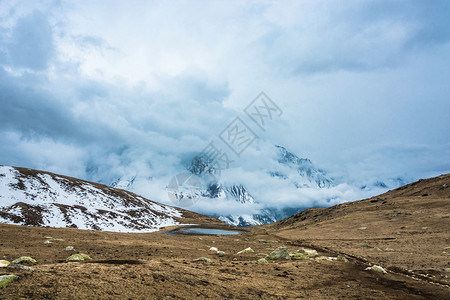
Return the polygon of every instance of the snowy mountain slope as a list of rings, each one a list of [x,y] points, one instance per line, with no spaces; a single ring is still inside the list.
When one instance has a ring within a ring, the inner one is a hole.
[[[0,222],[24,225],[31,225],[61,227],[70,227],[82,229],[93,229],[125,232],[154,231],[161,227],[179,224],[186,221],[185,216],[200,218],[204,216],[151,201],[130,192],[94,183],[41,171],[4,166],[0,166]]]

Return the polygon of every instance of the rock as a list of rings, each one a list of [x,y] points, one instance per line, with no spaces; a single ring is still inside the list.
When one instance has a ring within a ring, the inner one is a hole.
[[[50,240],[47,240],[42,243],[46,244],[50,244],[54,243]]]
[[[385,248],[385,251],[390,252],[396,251],[394,249],[390,248]]]
[[[348,262],[349,261],[346,257],[342,255],[338,255],[336,259],[338,261],[344,262]]]
[[[265,240],[261,239],[260,241],[259,239],[259,242],[264,243],[277,243],[279,242],[275,240],[273,241],[269,240]]]
[[[374,266],[368,267],[364,270],[370,270],[378,272],[385,274],[388,272],[383,268],[382,267],[377,265],[372,265]]]
[[[78,254],[74,254],[67,258],[66,261],[77,261],[89,260],[93,259],[89,256],[85,254],[79,253]]]
[[[317,251],[313,249],[310,249],[304,248],[303,247],[301,248],[296,252],[301,253],[303,253],[310,257],[313,257],[318,256],[318,252]]]
[[[5,260],[0,260],[0,267],[6,267],[11,263],[9,261]]]
[[[23,257],[20,257],[12,261],[13,264],[18,264],[22,263],[23,265],[23,263],[34,264],[38,262],[34,259],[30,257],[26,256],[21,256]]]
[[[282,258],[290,258],[288,248],[284,247],[278,247],[271,253],[265,258],[268,260],[276,260]]]
[[[298,252],[291,255],[291,257],[292,259],[299,260],[309,259],[309,257],[306,253]]]
[[[194,259],[194,262],[205,261],[203,262],[213,263],[213,260],[210,259],[205,257],[199,257],[201,258]]]
[[[267,263],[268,262],[266,258],[261,258],[257,260],[257,263]]]
[[[8,265],[8,268],[12,268],[17,269],[29,271],[34,271],[34,269],[30,267],[24,265],[12,263]]]
[[[4,288],[11,284],[13,282],[19,279],[19,276],[10,274],[12,275],[1,275],[0,278],[0,288]]]
[[[255,251],[251,248],[249,247],[245,249],[238,252],[237,254],[249,253],[253,253]]]
[[[370,247],[366,242],[364,242],[359,245],[362,247],[368,247],[366,248]]]
[[[66,246],[68,247],[64,248],[64,251],[74,251],[74,247],[72,246]]]
[[[218,250],[218,248],[214,247],[212,247],[208,250],[217,252]]]
[[[376,251],[382,252],[383,250],[378,247],[377,247],[372,248]]]
[[[217,254],[220,256],[225,256],[225,252],[223,251],[217,251]]]
[[[318,261],[323,260],[332,261],[334,260],[333,257],[321,256],[319,256],[314,259]]]
[[[366,227],[359,227],[358,230],[366,230],[368,228]]]

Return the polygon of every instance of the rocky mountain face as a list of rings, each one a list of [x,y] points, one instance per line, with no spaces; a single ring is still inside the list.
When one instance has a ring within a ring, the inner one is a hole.
[[[29,169],[0,166],[0,222],[13,224],[58,227],[70,227],[82,229],[90,229],[116,231],[121,232],[154,231],[161,227],[192,222],[192,218],[200,220],[207,217],[197,214],[154,202],[127,191],[114,188],[69,177]],[[184,219],[189,215],[191,219]]]

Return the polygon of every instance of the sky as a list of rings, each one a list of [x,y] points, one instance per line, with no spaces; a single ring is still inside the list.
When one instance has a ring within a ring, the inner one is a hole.
[[[450,1],[129,1],[0,1],[0,164],[39,169],[109,184],[115,179],[136,176],[142,179],[136,191],[156,201],[168,201],[163,192],[169,179],[180,171],[187,161],[213,141],[238,116],[258,135],[258,139],[235,161],[229,176],[255,186],[261,195],[272,195],[260,177],[270,153],[268,145],[282,145],[298,156],[308,158],[335,178],[343,178],[349,182],[402,177],[414,180],[450,172]],[[243,111],[263,91],[281,109],[282,114],[269,122],[264,131],[254,125]],[[342,199],[359,197],[344,189]]]

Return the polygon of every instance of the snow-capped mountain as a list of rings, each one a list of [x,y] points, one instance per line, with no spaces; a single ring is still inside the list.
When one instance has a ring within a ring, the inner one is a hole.
[[[103,230],[126,232],[154,231],[161,227],[192,222],[193,217],[201,219],[206,217],[198,214],[154,202],[127,191],[114,188],[69,177],[29,169],[0,166],[0,222],[22,225],[31,225]],[[186,216],[192,219],[187,221]]]
[[[274,151],[276,159],[276,163],[273,168],[267,171],[268,176],[276,177],[288,182],[298,188],[327,188],[334,185],[333,179],[329,178],[324,171],[317,169],[309,159],[301,158],[290,152],[285,148],[281,146],[274,146]],[[204,197],[208,197],[212,200],[231,199],[243,205],[257,203],[255,199],[242,183],[224,184],[214,180],[218,172],[213,161],[203,153],[193,158],[187,168],[191,173],[203,178],[206,188],[202,195]],[[222,215],[212,215],[231,225],[242,226],[258,225],[272,223],[290,215],[291,211],[265,208],[254,214]],[[298,212],[296,209],[294,213]]]
[[[316,187],[320,188],[329,187],[334,184],[333,179],[328,177],[324,171],[316,168],[310,160],[305,158],[300,158],[283,147],[278,145],[276,145],[279,168],[269,171],[270,175],[291,181],[297,188],[306,187]],[[297,174],[294,174],[290,176],[282,171],[283,168],[290,173],[291,170],[295,170]]]
[[[369,197],[403,185],[408,182],[400,178],[368,181],[364,182],[354,182],[342,177],[333,178],[324,171],[314,165],[310,159],[300,157],[289,151],[285,147],[265,144],[261,150],[255,151],[255,155],[261,154],[260,161],[254,165],[248,163],[245,167],[221,171],[218,164],[206,154],[201,153],[190,159],[184,161],[184,165],[179,165],[175,168],[180,173],[176,176],[177,180],[167,186],[167,190],[170,194],[168,200],[161,197],[161,201],[172,201],[175,205],[191,209],[219,219],[231,225],[240,226],[246,226],[272,223],[314,206],[329,206],[339,203]],[[131,173],[112,182],[110,186],[118,186],[131,191],[138,190],[141,186],[140,193],[145,193],[145,189],[154,174],[141,174]],[[243,172],[248,172],[247,168],[253,168],[248,178],[240,177]],[[264,187],[254,183],[254,177],[264,183]],[[269,191],[270,195],[262,194],[260,190]],[[178,184],[186,181],[186,186]]]

